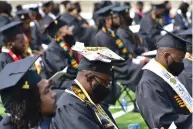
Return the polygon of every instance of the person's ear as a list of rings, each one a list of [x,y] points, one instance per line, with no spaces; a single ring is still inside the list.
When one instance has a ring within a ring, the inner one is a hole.
[[[168,59],[170,55],[170,53],[166,52],[165,53],[164,51],[163,56],[167,64],[169,63]]]
[[[8,42],[7,45],[8,46],[11,48],[15,45],[14,44],[13,42]]]

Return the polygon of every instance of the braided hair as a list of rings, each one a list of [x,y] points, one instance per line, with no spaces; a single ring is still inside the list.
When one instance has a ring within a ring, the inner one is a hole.
[[[40,97],[39,88],[36,86],[33,87],[33,88],[29,90],[24,89],[20,89],[17,87],[13,87],[16,89],[6,89],[1,93],[2,97],[2,100],[5,106],[7,112],[11,114],[9,123],[7,124],[10,124],[15,127],[13,128],[20,129],[29,129],[33,127],[36,127],[41,121],[41,101]],[[11,90],[11,94],[10,92]],[[6,99],[5,97],[6,95]]]

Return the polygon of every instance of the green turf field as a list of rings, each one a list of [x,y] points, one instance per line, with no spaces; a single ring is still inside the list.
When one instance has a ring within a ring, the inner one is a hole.
[[[128,125],[131,124],[138,123],[140,125],[140,129],[148,129],[148,128],[145,122],[140,114],[141,113],[138,113],[130,112],[116,119],[115,120],[118,125],[119,128],[122,129],[128,129]],[[110,108],[111,113],[113,114],[122,110],[123,109],[114,109]],[[130,93],[133,99],[134,97],[135,99],[135,93],[134,93],[130,91]],[[120,98],[120,101],[122,97],[125,96],[125,93],[123,93]],[[116,106],[120,106],[117,102],[115,105]],[[129,99],[130,98],[127,98],[127,102]],[[128,104],[131,105],[131,103]],[[111,107],[113,107],[112,105]]]

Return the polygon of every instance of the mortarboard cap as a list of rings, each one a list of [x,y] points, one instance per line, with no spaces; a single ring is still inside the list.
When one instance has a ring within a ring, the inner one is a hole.
[[[25,9],[18,11],[17,10],[16,14],[19,19],[23,21],[24,20],[30,19],[29,14],[32,12],[29,10],[23,10]]]
[[[53,4],[53,1],[45,1],[47,2],[42,2],[42,6],[45,7],[47,7]]]
[[[164,2],[160,2],[162,3],[158,2],[158,4],[156,0],[156,3],[152,3],[151,6],[155,9],[160,9],[165,8],[165,6]]]
[[[125,5],[124,6],[120,6],[112,8],[113,13],[118,13],[119,14],[127,12],[129,12],[130,7]]]
[[[192,28],[189,29],[179,33],[178,35],[187,36],[192,36]]]
[[[117,62],[119,61],[123,61],[124,59],[109,49],[105,47],[84,47],[81,51],[80,47],[79,50],[77,50],[73,48],[71,49],[76,51],[83,56],[85,57],[80,61],[78,70],[80,71],[83,70],[93,71],[103,73],[109,75],[111,75],[112,71],[112,65]]]
[[[28,9],[32,12],[40,13],[39,12],[39,6],[35,6],[37,7],[31,7]]]
[[[99,16],[106,17],[111,15],[112,13],[112,8],[116,6],[114,5],[110,5],[108,6],[107,6],[103,8],[102,8],[95,12],[96,15]]]
[[[183,52],[186,52],[186,45],[188,44],[192,45],[192,43],[172,33],[167,31],[164,29],[160,27],[158,27],[158,28],[163,30],[167,32],[169,34],[167,34],[160,39],[157,44],[158,46],[158,48],[163,47],[170,48],[174,48],[179,50]]]
[[[44,32],[42,33],[47,33],[52,37],[54,37],[59,29],[60,28],[65,25],[67,25],[67,23],[59,18],[62,16],[58,16],[57,18],[49,23],[50,24],[46,26]]]
[[[23,32],[23,28],[22,30],[21,23],[23,22],[19,21],[14,21],[12,22],[7,24],[1,27],[0,28],[0,32],[4,35],[2,36],[9,37],[13,37],[17,35],[18,34],[22,34]]]
[[[29,89],[33,86],[36,86],[37,84],[41,79],[41,78],[35,71],[31,70],[29,70],[35,62],[39,57],[40,56],[34,56],[32,57],[28,57],[19,61],[7,64],[2,70],[0,73],[0,80],[1,84],[0,87],[0,91],[1,91],[8,88],[15,87],[20,87],[22,89]]]

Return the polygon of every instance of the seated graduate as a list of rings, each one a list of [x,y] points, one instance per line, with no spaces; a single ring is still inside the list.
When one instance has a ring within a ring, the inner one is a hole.
[[[178,10],[177,10],[175,18],[174,16],[175,23],[174,21],[174,26],[176,30],[176,31],[180,31],[188,29],[189,25],[187,15],[186,15],[188,11],[189,5],[190,7],[189,3],[185,2],[187,1],[182,1],[180,5]]]
[[[43,66],[43,71],[42,76],[46,77],[44,78],[49,78],[55,74],[57,72],[61,71],[67,67],[67,73],[75,77],[77,73],[78,64],[78,60],[73,54],[71,48],[75,43],[75,40],[72,34],[72,32],[71,30],[64,21],[60,20],[60,16],[59,16],[49,24],[45,30],[44,33],[48,33],[54,40],[49,44],[48,48],[44,53],[42,58]]]
[[[185,57],[183,61],[184,65],[184,69],[180,75],[179,74],[178,78],[183,85],[184,85],[191,96],[192,96],[192,59],[193,61],[192,52],[192,44],[190,45],[187,44],[187,51]],[[192,42],[192,28],[191,28],[187,30],[183,32],[182,31],[179,35],[181,36],[185,36],[183,37],[190,42]]]
[[[6,46],[3,47],[2,49],[2,53],[0,55],[0,71],[4,68],[6,64],[17,61],[23,58],[23,57],[25,53],[25,45],[24,34],[21,26],[22,22],[18,21],[13,21],[15,22],[12,22],[3,26],[0,28],[0,32],[3,34],[4,38],[4,42]],[[6,47],[6,50],[5,48]]]
[[[145,46],[142,41],[142,39],[141,39],[129,29],[129,27],[132,23],[133,19],[130,16],[130,11],[129,11],[131,7],[129,6],[119,6],[114,8],[111,10],[117,11],[119,15],[120,19],[120,27],[117,29],[116,33],[124,43],[128,49],[129,52],[133,53],[134,57],[135,57],[142,54],[144,51],[145,53]],[[146,49],[147,51],[147,48]]]
[[[99,103],[107,97],[110,92],[109,84],[110,84],[112,73],[112,63],[119,60],[124,60],[113,52],[116,56],[111,56],[111,58],[107,58],[103,56],[98,57],[100,58],[95,58],[88,60],[88,53],[90,58],[94,57],[89,50],[82,53],[84,57],[80,62],[77,76],[72,85],[67,89],[65,91],[60,99],[57,103],[57,107],[56,114],[52,119],[50,126],[50,129],[59,129],[63,128],[68,129],[116,129],[118,128],[109,111],[107,109],[106,111],[101,107]],[[93,47],[89,47],[92,49],[98,49]],[[102,54],[98,50],[99,55]]]
[[[86,45],[84,46],[89,46],[92,41],[94,36],[96,33],[96,29],[93,27],[88,25],[88,24],[85,19],[83,19],[79,14],[81,10],[79,5],[78,7],[78,3],[72,4],[71,2],[70,9],[69,7],[68,12],[66,12],[61,16],[61,20],[65,21],[68,25],[73,27],[73,33],[77,41],[82,42]]]
[[[38,59],[38,55],[33,57],[28,57],[22,60],[8,64],[0,73],[0,80],[1,84],[0,88],[0,92],[3,104],[6,109],[7,114],[0,123],[0,128],[3,129],[29,129],[34,128],[39,126],[37,125],[41,125],[42,120],[42,116],[49,116],[54,114],[56,109],[56,93],[50,90],[51,84],[48,80],[43,79],[31,68],[36,60]]]
[[[139,24],[144,16],[143,10],[144,6],[144,2],[142,1],[137,1],[136,3],[136,7],[135,11],[136,9],[135,14],[133,21],[134,19],[135,24]]]
[[[144,39],[149,51],[154,50],[156,49],[156,45],[155,43],[162,37],[161,34],[161,30],[160,30],[155,27],[158,23],[161,27],[163,25],[163,21],[162,18],[165,8],[165,7],[164,3],[160,3],[158,4],[153,4],[152,7],[153,5],[152,11],[151,11],[144,16],[140,23],[140,26],[139,35]]]
[[[21,20],[22,22],[22,27],[25,34],[25,42],[27,51],[30,56],[30,53],[29,53],[28,49],[39,51],[42,49],[41,44],[41,39],[40,34],[41,34],[40,30],[37,32],[33,32],[37,30],[37,26],[33,21],[33,20],[31,16],[32,11],[28,10],[21,10],[16,13],[18,20]]]
[[[191,43],[171,33],[166,34],[158,43],[158,48],[156,58],[151,60],[146,66],[143,67],[144,71],[143,76],[137,88],[136,93],[136,100],[139,108],[143,117],[147,123],[150,128],[159,128],[163,127],[168,129],[172,122],[176,125],[178,129],[192,129],[192,114],[193,108],[192,110],[193,105],[192,98],[188,92],[185,86],[178,80],[176,76],[177,76],[183,71],[184,67],[183,59],[184,59],[186,51],[186,43],[192,44]]]

